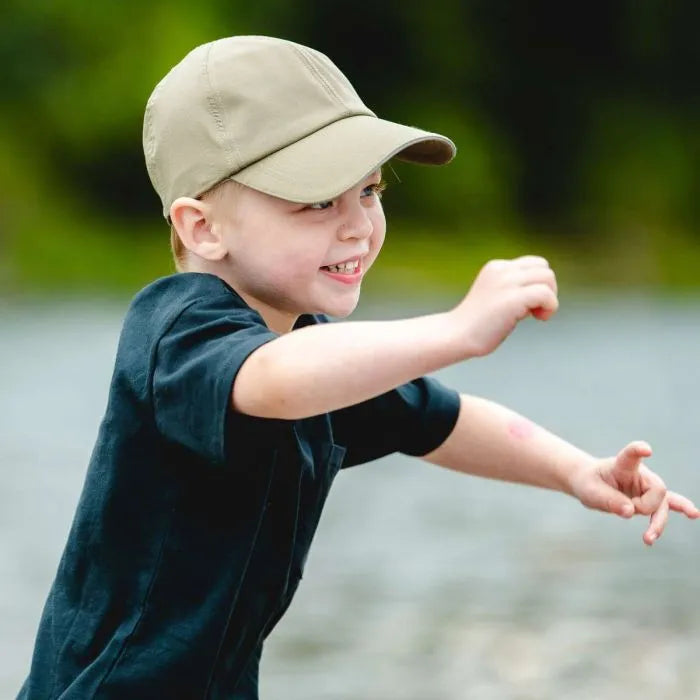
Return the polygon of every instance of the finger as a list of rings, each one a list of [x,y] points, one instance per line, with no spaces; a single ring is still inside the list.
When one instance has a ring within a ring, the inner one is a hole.
[[[664,499],[658,509],[652,515],[650,519],[650,524],[643,536],[643,541],[650,546],[660,537],[667,523],[669,514],[669,503],[668,499]]]
[[[513,259],[512,262],[520,267],[545,267],[549,268],[549,263],[547,259],[541,256],[533,255],[525,255]]]
[[[582,503],[587,507],[618,515],[624,518],[629,518],[633,516],[635,512],[635,508],[631,500],[620,491],[602,481],[598,481],[593,489],[588,490],[584,498],[581,498]]]
[[[664,482],[654,473],[644,469],[645,473],[645,480],[647,488],[641,496],[632,498],[637,513],[647,515],[654,513],[659,507],[662,501],[666,498],[667,492]]]
[[[557,311],[559,304],[556,294],[549,285],[542,283],[537,284],[532,284],[523,288],[522,292],[524,301],[527,309],[525,315],[537,309],[539,313],[549,318]]]
[[[671,510],[682,513],[692,519],[700,518],[700,511],[691,500],[679,494],[669,491],[667,494],[668,505]]]
[[[531,267],[533,268],[522,269],[513,273],[512,282],[519,286],[525,286],[542,283],[548,285],[556,295],[558,290],[557,285],[556,276],[553,270],[548,267]]]
[[[511,261],[504,259],[497,258],[499,259],[491,259],[483,266],[482,271],[488,268],[494,270],[501,270],[506,269],[511,266]]]
[[[553,316],[554,312],[548,311],[541,307],[537,307],[531,311],[531,315],[538,320],[545,321],[549,320]]]
[[[520,276],[520,284],[523,286],[530,285],[534,283],[542,283],[548,285],[556,296],[558,292],[558,288],[555,273],[548,267],[539,267],[537,268],[532,268],[522,272]],[[548,309],[542,306],[532,309],[531,315],[538,320],[545,321],[549,320],[554,314],[558,308],[558,298],[555,309]]]
[[[617,454],[615,462],[614,468],[626,471],[637,471],[641,460],[651,456],[652,452],[651,447],[645,441],[636,441],[630,443]]]

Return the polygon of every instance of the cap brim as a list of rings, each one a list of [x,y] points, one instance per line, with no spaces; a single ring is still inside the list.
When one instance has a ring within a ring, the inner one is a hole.
[[[336,121],[232,175],[231,179],[265,193],[299,203],[312,203],[334,198],[351,188],[393,157],[422,164],[441,165],[449,162],[457,152],[453,142],[444,136],[366,115],[355,115]]]

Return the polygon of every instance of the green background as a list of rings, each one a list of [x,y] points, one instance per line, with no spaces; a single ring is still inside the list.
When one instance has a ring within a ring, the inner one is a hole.
[[[144,105],[155,83],[189,50],[200,43],[232,34],[272,34],[322,50],[345,72],[367,104],[381,116],[445,133],[458,144],[458,159],[443,169],[395,163],[385,198],[390,231],[382,258],[368,280],[368,291],[465,290],[477,269],[488,259],[534,252],[549,256],[563,284],[573,287],[689,291],[698,287],[700,146],[698,85],[700,6],[690,0],[593,2],[577,5],[544,0],[521,2],[436,0],[428,5],[390,0],[380,3],[261,0],[244,4],[222,0],[86,3],[82,0],[6,0],[0,11],[0,51],[4,85],[0,116],[0,291],[5,295],[45,292],[133,292],[154,277],[170,272],[169,235],[143,164],[141,132]]]

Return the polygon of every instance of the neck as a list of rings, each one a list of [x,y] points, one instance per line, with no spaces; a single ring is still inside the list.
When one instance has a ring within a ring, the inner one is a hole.
[[[292,314],[278,310],[236,289],[237,292],[243,297],[247,304],[261,315],[269,329],[279,334],[285,334],[292,330],[298,318],[298,314]]]
[[[207,264],[201,260],[197,262],[191,260],[187,267],[187,271],[214,274],[222,279],[239,294],[249,306],[260,314],[268,328],[278,334],[284,334],[291,331],[298,318],[298,314],[277,309],[243,291],[225,268],[219,266]]]

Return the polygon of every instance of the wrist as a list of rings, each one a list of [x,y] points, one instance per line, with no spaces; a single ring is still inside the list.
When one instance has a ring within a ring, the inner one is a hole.
[[[486,318],[475,310],[473,305],[463,303],[448,312],[450,319],[450,325],[454,333],[455,341],[461,360],[483,357],[491,353],[504,340],[498,326],[502,326],[494,312]]]
[[[579,451],[579,453],[562,468],[560,476],[560,490],[564,493],[580,499],[581,484],[586,481],[586,475],[590,474],[596,467],[598,460],[585,452]]]
[[[440,368],[445,367],[466,359],[472,355],[465,354],[463,330],[460,325],[460,320],[453,310],[432,315],[424,318],[429,322],[424,331],[424,337],[433,347],[437,362]]]

